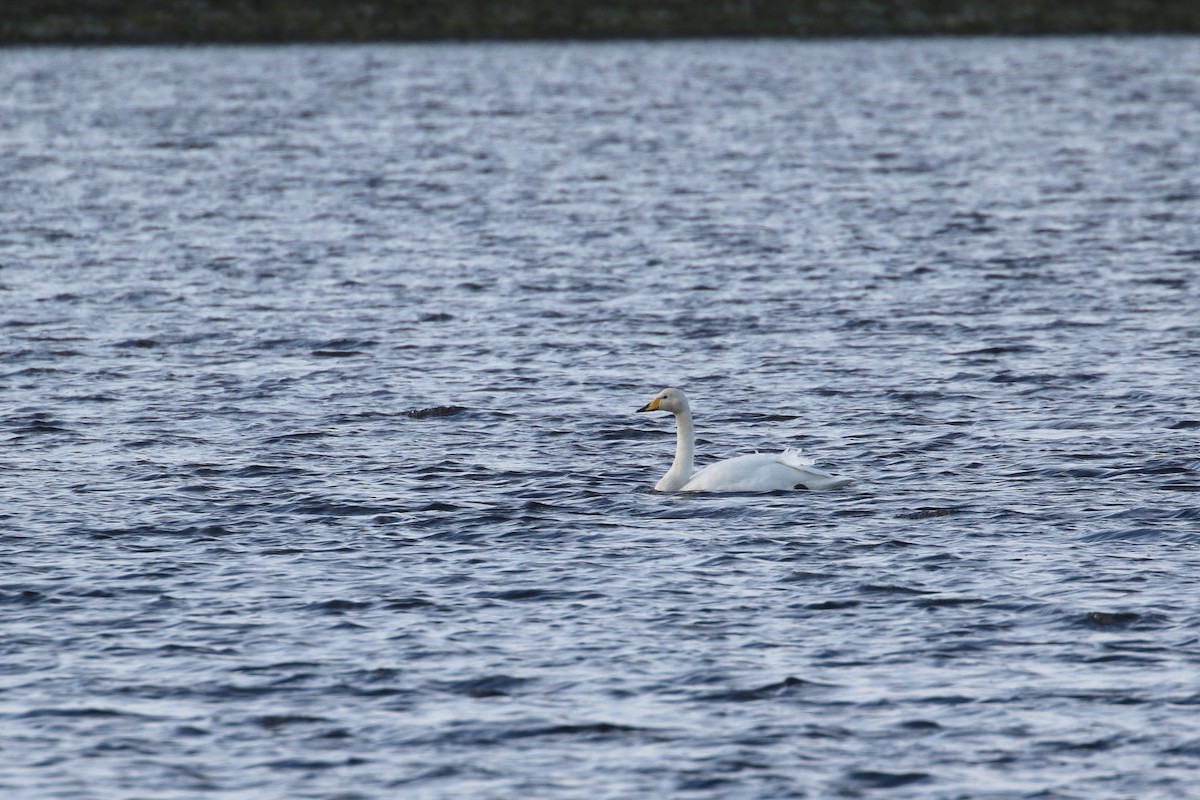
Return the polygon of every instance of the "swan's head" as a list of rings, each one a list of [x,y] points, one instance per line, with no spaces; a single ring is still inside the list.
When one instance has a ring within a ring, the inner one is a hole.
[[[638,410],[638,413],[659,410],[677,414],[688,409],[688,402],[683,392],[676,388],[667,388],[658,393],[648,404]]]

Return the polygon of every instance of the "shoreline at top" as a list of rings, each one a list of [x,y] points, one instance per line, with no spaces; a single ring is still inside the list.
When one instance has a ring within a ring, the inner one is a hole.
[[[0,45],[357,43],[378,42],[595,40],[644,40],[698,38],[815,38],[1009,35],[1200,34],[1200,4],[1174,4],[1161,0],[1097,0],[1070,7],[1042,0],[1018,5],[999,0],[978,0],[949,7],[940,0],[849,0],[835,5],[819,0],[760,0],[740,3],[615,0],[584,2],[544,0],[445,0],[441,2],[333,0],[279,0],[261,8],[243,2],[232,10],[219,0],[166,1],[138,0],[117,4],[101,0],[63,0],[54,4],[25,0],[0,13]]]

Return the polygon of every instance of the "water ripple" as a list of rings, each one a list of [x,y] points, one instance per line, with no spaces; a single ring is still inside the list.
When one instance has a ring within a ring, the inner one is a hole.
[[[1196,230],[1200,231],[1198,56],[1189,38],[1132,39],[438,45],[1,51],[0,191],[7,198],[0,277],[0,464],[3,468],[0,703],[6,754],[0,784],[11,797],[579,797],[1195,797],[1198,532],[1195,377],[1200,366]],[[669,421],[632,413],[656,390],[675,383],[694,398],[699,462],[793,445],[854,484],[841,491],[678,497],[652,491],[675,448]]]

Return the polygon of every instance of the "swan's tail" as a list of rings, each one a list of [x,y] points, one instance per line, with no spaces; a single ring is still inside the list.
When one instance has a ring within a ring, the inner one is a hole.
[[[788,448],[779,455],[779,462],[797,471],[797,484],[802,484],[810,490],[823,490],[840,488],[852,482],[850,478],[839,478],[822,469],[815,467],[812,459],[802,456],[799,450]]]

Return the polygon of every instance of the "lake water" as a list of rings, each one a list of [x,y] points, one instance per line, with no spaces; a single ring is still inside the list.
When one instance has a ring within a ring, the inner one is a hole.
[[[947,798],[1200,798],[1200,42],[1197,38],[1047,39],[0,50],[0,792],[6,798]],[[651,490],[673,456],[672,418],[634,411],[669,384],[687,389],[697,418],[699,462],[792,445],[854,484],[834,492],[667,496]]]

